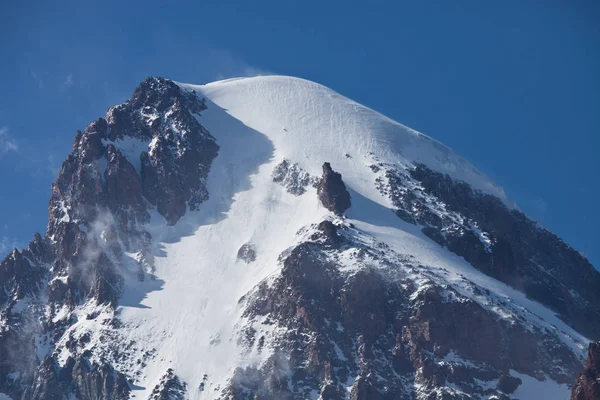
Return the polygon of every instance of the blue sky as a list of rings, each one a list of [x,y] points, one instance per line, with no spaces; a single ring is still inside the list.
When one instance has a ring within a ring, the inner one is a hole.
[[[264,73],[292,75],[314,80],[447,144],[499,183],[522,210],[587,255],[596,267],[600,266],[599,206],[600,184],[600,2],[594,0],[418,1],[209,1],[197,2],[119,1],[89,2],[70,1],[4,2],[0,7],[0,225],[0,251],[27,244],[34,232],[45,230],[50,185],[69,150],[76,131],[103,114],[109,106],[124,101],[143,78],[156,74],[184,82],[201,83],[228,77]]]

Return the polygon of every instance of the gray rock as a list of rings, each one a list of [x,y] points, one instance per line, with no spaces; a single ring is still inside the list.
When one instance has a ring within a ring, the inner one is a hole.
[[[498,389],[504,393],[509,394],[513,393],[522,383],[522,380],[519,378],[510,376],[510,375],[503,374],[500,377],[497,385]]]
[[[247,243],[243,244],[238,251],[237,256],[237,258],[243,261],[248,264],[255,261],[256,259],[256,250],[255,246],[251,243]]]
[[[272,174],[273,181],[280,184],[286,188],[287,192],[297,196],[299,196],[305,193],[308,186],[314,183],[315,179],[300,167],[297,163],[293,163],[285,159],[276,166]]]
[[[181,381],[179,377],[174,372],[170,367],[155,387],[150,395],[149,400],[184,400],[186,397],[187,387],[186,383]]]

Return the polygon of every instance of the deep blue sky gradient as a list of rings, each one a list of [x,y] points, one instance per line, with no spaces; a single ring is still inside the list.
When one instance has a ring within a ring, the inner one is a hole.
[[[440,140],[476,165],[504,188],[522,210],[587,255],[596,267],[600,266],[599,204],[600,186],[600,2],[594,0],[418,1],[203,1],[193,2],[123,1],[88,2],[62,1],[2,2],[0,12],[0,251],[12,245],[26,246],[34,231],[45,230],[50,185],[61,163],[69,151],[76,131],[103,114],[109,106],[124,101],[143,78],[156,74],[184,82],[201,83],[234,76],[273,73],[298,76],[319,82],[404,124]]]

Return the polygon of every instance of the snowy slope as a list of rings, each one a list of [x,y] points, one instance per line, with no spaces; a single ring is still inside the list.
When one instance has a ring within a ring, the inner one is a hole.
[[[353,189],[369,198],[372,191],[371,176],[363,167],[373,163],[372,155],[376,155],[380,162],[392,164],[404,164],[414,161],[423,163],[436,170],[468,183],[473,187],[497,196],[508,204],[513,204],[507,199],[503,190],[469,163],[446,146],[427,136],[402,125],[319,84],[298,78],[278,76],[266,76],[251,78],[231,79],[202,86],[186,85],[208,98],[244,124],[267,136],[275,148],[275,157],[291,159],[298,163],[311,174],[320,175],[322,160],[331,162]]]
[[[214,398],[236,367],[261,363],[268,354],[242,353],[236,342],[236,333],[242,322],[243,307],[237,302],[261,281],[276,275],[280,266],[277,259],[281,253],[301,240],[297,234],[300,229],[323,220],[329,213],[318,201],[315,188],[309,186],[305,195],[295,197],[272,179],[273,170],[284,159],[294,162],[311,175],[320,176],[323,162],[327,161],[341,174],[352,196],[353,205],[348,214],[349,221],[362,233],[388,245],[397,253],[411,255],[423,265],[446,268],[444,280],[467,293],[461,285],[464,275],[499,298],[508,299],[514,310],[521,310],[532,324],[558,330],[562,339],[577,353],[581,353],[588,341],[544,307],[528,299],[521,293],[479,272],[461,258],[440,247],[415,227],[393,216],[391,200],[377,190],[370,167],[375,161],[404,167],[418,161],[498,197],[507,205],[514,206],[502,190],[474,167],[440,143],[315,83],[296,78],[271,76],[226,80],[201,86],[181,84],[207,99],[206,108],[197,119],[217,140],[221,148],[211,167],[208,183],[209,200],[195,212],[189,212],[175,226],[169,227],[159,215],[154,215],[149,228],[156,248],[156,281],[128,280],[118,310],[126,329],[126,341],[145,344],[138,354],[149,353],[145,363],[116,365],[136,377],[134,392],[137,398],[147,398],[168,368],[173,368],[187,385],[190,398]],[[249,241],[256,249],[256,261],[247,264],[235,258],[239,248]],[[569,388],[553,383],[556,388],[547,398],[564,399]],[[72,329],[94,330],[94,321],[83,320]],[[526,385],[539,385],[539,381],[529,377],[519,391],[529,393]],[[92,344],[102,347],[102,341],[97,338]],[[205,391],[197,389],[205,383]]]

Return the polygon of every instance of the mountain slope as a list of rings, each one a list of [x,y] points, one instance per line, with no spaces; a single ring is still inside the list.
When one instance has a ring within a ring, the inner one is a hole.
[[[566,398],[582,366],[589,338],[597,338],[600,301],[596,290],[600,276],[580,254],[521,214],[498,186],[445,146],[317,84],[295,78],[275,76],[228,80],[197,87],[152,77],[142,83],[128,102],[114,108],[75,137],[74,151],[64,163],[51,197],[49,226],[45,237],[37,236],[27,252],[13,252],[0,266],[6,296],[0,299],[2,326],[0,350],[9,354],[17,344],[28,357],[19,363],[13,355],[0,364],[0,391],[16,398],[207,398],[321,398],[325,399],[426,398]]]
[[[233,79],[212,83],[204,86],[184,85],[201,93],[236,119],[268,137],[276,149],[274,157],[292,159],[310,174],[320,175],[322,160],[327,160],[341,172],[350,186],[366,193],[372,192],[371,176],[356,165],[370,165],[374,154],[381,163],[404,164],[411,162],[423,163],[438,171],[449,174],[454,178],[468,182],[472,187],[494,195],[510,204],[501,188],[496,185],[466,161],[442,144],[429,137],[404,126],[325,87],[310,81],[289,77],[267,76],[248,79]],[[209,119],[205,124],[212,126]]]

